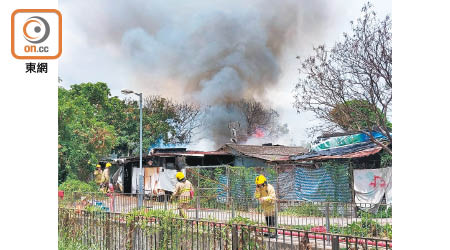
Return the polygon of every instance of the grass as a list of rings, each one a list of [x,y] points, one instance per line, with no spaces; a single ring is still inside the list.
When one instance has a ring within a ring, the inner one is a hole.
[[[251,225],[251,226],[258,225],[258,223],[248,218],[239,216],[237,216],[228,221],[229,226],[230,225],[234,224]]]
[[[392,239],[392,225],[388,224],[382,225],[375,221],[370,219],[363,219],[358,222],[354,222],[350,224],[345,227],[339,227],[332,225],[330,227],[330,232],[355,236],[365,237],[369,237],[384,238]]]
[[[58,238],[58,250],[96,250],[101,248],[95,245],[90,245],[90,246],[83,243],[79,238],[73,237],[68,237],[64,234]]]
[[[279,215],[301,216],[323,216],[323,213],[322,213],[317,205],[308,203],[305,203],[298,206],[294,206],[290,207],[280,212],[279,211]]]
[[[392,239],[392,225],[388,224],[382,225],[375,221],[370,219],[363,219],[358,222],[354,222],[344,227],[340,227],[335,225],[330,225],[330,233],[342,234],[347,235],[363,237],[368,237],[383,238]],[[313,225],[279,225],[282,227],[289,229],[298,230],[311,231],[311,228],[316,227]]]
[[[377,212],[375,214],[363,211],[364,210],[359,210],[358,213],[358,217],[365,218],[392,218],[392,207],[386,208],[388,209],[380,207]]]
[[[313,229],[314,225],[280,225],[281,228],[291,229],[296,230],[311,231],[311,229],[312,227]]]

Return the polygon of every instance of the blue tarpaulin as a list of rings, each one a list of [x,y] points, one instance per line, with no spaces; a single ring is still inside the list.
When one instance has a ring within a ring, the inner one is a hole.
[[[297,198],[298,200],[319,201],[334,201],[347,202],[351,201],[351,191],[349,183],[348,166],[344,165],[338,165],[336,166],[323,166],[318,169],[300,168],[296,168],[295,173],[295,187]]]
[[[278,191],[279,199],[299,200],[318,201],[336,201],[347,202],[351,201],[351,191],[349,181],[348,165],[343,164],[325,165],[318,169],[313,169],[300,167],[296,167],[291,170],[278,175]],[[231,186],[231,196],[235,198],[252,198],[255,188],[254,179],[257,174],[247,178],[238,178],[234,177],[230,184]],[[222,185],[217,185],[217,200],[222,202],[226,201],[226,191]],[[276,177],[268,176],[268,180],[277,190]],[[219,182],[224,185],[228,184],[226,175],[219,176]]]
[[[323,156],[343,155],[355,152],[357,152],[372,148],[379,147],[378,145],[372,142],[361,142],[363,143],[354,144],[325,150],[317,151],[318,152],[313,151],[309,153],[302,155],[291,156],[289,160],[302,160],[314,157]]]
[[[312,151],[318,151],[345,146],[358,143],[370,141],[370,136],[364,133],[360,133],[356,134],[347,135],[343,136],[331,137],[330,138],[317,144],[312,147]],[[369,132],[373,138],[378,140],[379,139],[387,139],[383,134],[377,131],[376,131]]]
[[[231,188],[230,194],[233,198],[238,199],[252,198],[256,188],[255,179],[259,174],[255,171],[250,175],[246,176],[238,175],[231,175],[230,180],[228,184]],[[223,185],[228,185],[227,184],[227,176],[222,174],[219,178],[219,182],[221,185],[217,184],[217,197],[218,201],[226,201],[227,192]],[[275,180],[273,176],[269,175],[265,175],[267,179],[268,183],[270,183],[275,186]]]

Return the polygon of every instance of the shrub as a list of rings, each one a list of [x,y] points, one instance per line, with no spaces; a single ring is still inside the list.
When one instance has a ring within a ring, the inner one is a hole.
[[[98,188],[95,182],[89,182],[89,183],[82,181],[74,179],[69,179],[59,185],[58,189],[63,191],[66,192],[98,192]]]
[[[60,235],[58,239],[58,250],[95,250],[100,249],[100,247],[94,244],[89,245],[85,243],[82,242],[80,235],[78,235],[74,237],[69,236],[67,233],[60,230]]]
[[[84,209],[88,212],[93,213],[98,212],[102,212],[102,211],[101,207],[91,205],[87,205]]]
[[[126,249],[132,249],[132,234],[135,228],[138,227],[145,231],[148,235],[159,233],[161,233],[159,240],[160,249],[166,249],[165,246],[168,246],[172,239],[172,244],[173,243],[176,242],[184,236],[181,233],[182,224],[178,225],[176,218],[181,218],[171,210],[152,210],[140,209],[138,210],[134,210],[126,215],[127,229],[128,232],[127,235]],[[175,236],[175,241],[171,238],[173,237],[170,232],[174,232]]]
[[[377,212],[375,214],[363,211],[364,210],[359,210],[358,213],[358,217],[365,218],[392,218],[392,207],[387,208],[387,209],[380,207]]]
[[[234,224],[251,225],[257,225],[258,223],[253,221],[250,219],[245,217],[237,216],[228,221],[229,226],[230,225]]]
[[[278,214],[282,215],[301,216],[323,216],[323,214],[320,210],[318,205],[313,204],[309,203],[304,203],[297,206],[288,207],[288,208],[283,211],[282,211]]]
[[[373,220],[367,219],[363,219],[358,222],[354,222],[344,227],[336,225],[330,225],[330,233],[349,235],[357,236],[362,237],[368,237],[383,238],[392,239],[392,225],[388,224],[382,225],[377,222]],[[312,228],[316,226],[310,224],[308,225],[280,225],[280,227],[288,229],[296,230],[311,231]]]
[[[289,229],[298,230],[307,231],[311,231],[311,227],[312,228],[315,226],[313,225],[280,225],[280,227]]]
[[[137,217],[151,218],[155,217],[161,219],[163,219],[180,218],[181,217],[172,210],[166,210],[154,209],[156,210],[150,209],[134,209],[134,210],[128,213],[127,216],[128,220]]]
[[[392,239],[392,225],[388,224],[382,225],[375,221],[370,219],[363,218],[360,222],[354,222],[350,224],[345,227],[340,227],[333,225],[330,226],[330,232],[335,233],[365,237],[376,237],[387,238]]]

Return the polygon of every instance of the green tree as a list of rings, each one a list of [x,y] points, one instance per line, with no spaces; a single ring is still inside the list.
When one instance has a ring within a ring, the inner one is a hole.
[[[108,102],[109,90],[105,83],[84,83],[86,84],[72,85],[70,91],[60,87],[58,91],[58,174],[59,183],[61,183],[67,178],[73,178],[87,181],[92,171],[100,158],[107,155],[116,143],[117,137],[113,126],[104,121],[104,117],[108,110]]]
[[[121,100],[117,97],[112,97],[109,89],[106,83],[99,82],[95,83],[84,83],[72,85],[69,89],[59,88],[58,95],[58,128],[59,184],[68,178],[88,181],[95,166],[99,159],[107,157],[112,153],[122,156],[139,155],[139,104],[137,100],[127,99]],[[143,153],[145,154],[150,146],[160,140],[165,143],[189,143],[194,128],[198,127],[198,120],[199,108],[193,105],[185,103],[180,104],[159,96],[151,96],[145,98],[143,110]]]
[[[345,131],[358,131],[366,129],[372,129],[372,125],[379,123],[377,120],[378,116],[377,114],[381,112],[379,109],[375,112],[376,107],[372,107],[370,103],[364,100],[350,100],[338,105],[330,111],[331,119],[337,124]],[[387,119],[382,122],[385,123],[389,131],[392,129],[392,125]]]
[[[174,115],[172,110],[168,103],[164,102],[164,98],[157,96],[157,100],[153,105],[149,104],[149,98],[144,98],[143,111],[143,154],[148,153],[148,148],[153,144],[159,140],[166,143],[169,143],[169,134],[175,134],[174,128],[171,126],[170,122]],[[137,100],[128,99],[124,101],[125,107],[120,115],[122,116],[122,121],[114,124],[117,130],[118,136],[118,145],[112,150],[119,155],[126,156],[135,155],[139,154],[139,121],[140,117],[139,110],[139,104]]]

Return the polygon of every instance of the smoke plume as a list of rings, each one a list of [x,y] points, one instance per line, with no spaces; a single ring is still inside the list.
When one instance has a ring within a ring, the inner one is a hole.
[[[326,1],[289,0],[283,1],[251,1],[252,5],[245,1],[225,1],[219,4],[212,1],[202,1],[194,3],[179,1],[163,1],[159,2],[139,0],[114,2],[103,0],[86,3],[85,7],[77,5],[80,24],[92,46],[106,46],[130,63],[135,78],[129,84],[130,88],[142,90],[146,94],[159,94],[198,103],[207,108],[203,118],[206,125],[200,134],[203,139],[211,138],[216,146],[228,142],[230,138],[229,121],[239,121],[242,127],[246,126],[241,113],[230,104],[244,98],[249,98],[264,102],[268,89],[276,86],[282,71],[280,64],[285,51],[293,44],[308,41],[308,37],[317,36],[321,26],[326,18]],[[306,42],[305,47],[312,45]]]

